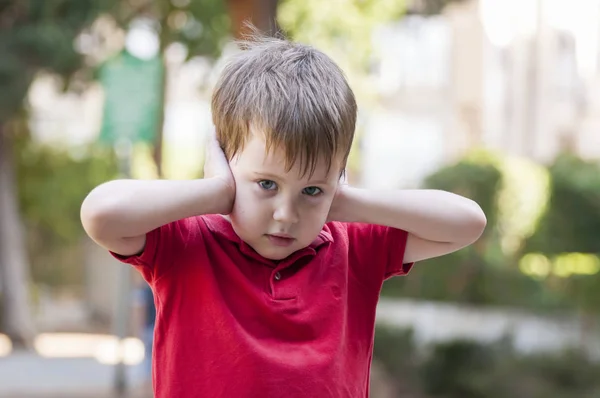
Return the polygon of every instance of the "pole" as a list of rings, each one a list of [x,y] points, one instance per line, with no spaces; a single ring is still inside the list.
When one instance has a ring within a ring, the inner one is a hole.
[[[114,390],[118,397],[124,396],[128,387],[125,363],[124,362],[124,340],[127,336],[128,328],[128,320],[130,317],[131,271],[130,266],[122,265],[119,270],[118,291],[114,323],[114,333],[117,338],[117,361],[115,366],[114,379]],[[131,178],[132,141],[128,138],[117,141],[115,145],[115,151],[119,160],[120,172],[122,178]]]

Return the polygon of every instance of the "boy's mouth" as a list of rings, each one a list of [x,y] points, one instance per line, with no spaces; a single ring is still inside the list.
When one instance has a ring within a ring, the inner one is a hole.
[[[294,241],[295,239],[289,235],[285,234],[266,234],[267,237],[271,243],[277,246],[285,247],[291,245]]]

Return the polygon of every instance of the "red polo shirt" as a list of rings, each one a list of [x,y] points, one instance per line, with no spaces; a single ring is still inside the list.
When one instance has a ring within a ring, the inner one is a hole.
[[[160,398],[268,398],[275,397],[298,398],[347,398],[368,397],[376,308],[383,280],[391,276],[406,274],[412,265],[402,265],[407,233],[397,229],[363,224],[327,223],[311,245],[278,262],[264,259],[239,238],[228,221],[217,214],[191,218],[168,224],[149,233],[144,252],[139,256],[118,259],[133,265],[153,288],[157,310],[153,367],[155,397]]]

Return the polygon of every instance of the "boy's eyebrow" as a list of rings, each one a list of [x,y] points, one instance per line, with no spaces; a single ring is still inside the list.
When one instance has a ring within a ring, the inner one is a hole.
[[[254,174],[258,177],[273,180],[281,180],[285,179],[280,176],[266,172],[254,172]],[[308,183],[325,185],[329,184],[329,181],[325,180],[309,180]]]

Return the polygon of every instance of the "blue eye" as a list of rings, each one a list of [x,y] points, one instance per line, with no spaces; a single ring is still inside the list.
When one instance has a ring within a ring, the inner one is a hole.
[[[316,187],[312,186],[314,187],[310,187],[304,188],[303,193],[309,196],[316,196],[322,193],[322,191],[320,188]]]
[[[267,190],[271,190],[276,189],[276,183],[270,180],[262,180],[258,182],[258,184],[262,189]]]

